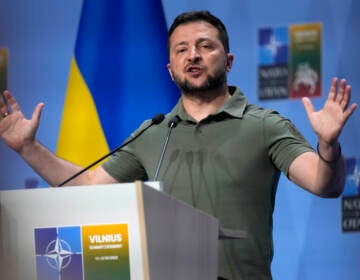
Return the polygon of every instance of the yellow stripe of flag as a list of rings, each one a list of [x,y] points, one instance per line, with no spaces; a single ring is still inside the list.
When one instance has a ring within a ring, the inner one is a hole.
[[[69,80],[64,106],[58,141],[56,153],[60,157],[68,160],[81,166],[86,166],[98,159],[109,151],[105,136],[103,132],[94,101],[90,92],[78,68],[75,57],[73,58],[71,64]]]

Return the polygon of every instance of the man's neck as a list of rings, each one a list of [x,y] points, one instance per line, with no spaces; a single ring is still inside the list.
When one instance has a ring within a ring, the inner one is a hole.
[[[182,93],[183,106],[186,112],[198,122],[210,115],[218,111],[221,106],[231,97],[227,86],[224,87],[215,91],[207,92],[202,92],[197,95],[193,94],[189,95]]]

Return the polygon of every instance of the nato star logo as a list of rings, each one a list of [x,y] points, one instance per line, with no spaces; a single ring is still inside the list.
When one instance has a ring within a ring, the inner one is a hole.
[[[72,255],[71,249],[69,244],[65,241],[58,238],[57,239],[50,242],[47,247],[46,250],[45,256],[47,257],[47,261],[50,267],[51,267],[59,271],[60,271],[65,268],[70,264]]]
[[[258,34],[259,56],[259,65],[270,65],[287,64],[288,60],[288,29],[285,27],[280,27],[276,28],[263,28],[259,30]]]
[[[356,186],[358,186],[359,188],[360,182],[360,171],[358,165],[356,165],[352,174],[348,176],[348,178],[349,180],[354,182]]]
[[[37,279],[40,280],[64,280],[83,279],[82,258],[81,234],[80,227],[63,227],[39,228],[34,230],[35,240],[35,253],[36,257]]]
[[[277,55],[279,47],[282,46],[282,43],[279,41],[277,39],[274,35],[273,33],[270,37],[270,39],[267,45],[265,45],[265,48],[269,50],[271,53],[274,58]]]
[[[360,158],[350,158],[346,159],[346,180],[344,192],[344,196],[355,196],[360,195]]]

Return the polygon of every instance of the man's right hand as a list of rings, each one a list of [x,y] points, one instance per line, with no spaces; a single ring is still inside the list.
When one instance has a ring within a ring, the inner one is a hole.
[[[31,118],[32,119],[26,119],[23,114],[16,100],[9,91],[5,90],[3,94],[5,102],[0,101],[0,137],[7,145],[18,153],[21,154],[24,148],[28,145],[32,145],[35,140],[35,136],[39,126],[40,119],[42,108],[44,107],[44,103],[40,103],[36,106]]]

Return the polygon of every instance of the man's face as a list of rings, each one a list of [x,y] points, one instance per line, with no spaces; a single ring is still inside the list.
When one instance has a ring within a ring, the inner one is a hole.
[[[169,50],[170,54],[170,62],[167,66],[171,77],[185,94],[189,94],[217,89],[223,86],[226,82],[226,72],[230,70],[233,58],[232,54],[226,54],[223,46],[221,42],[218,38],[218,32],[216,28],[210,24],[204,21],[198,21],[180,25],[175,29],[170,38]]]

